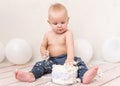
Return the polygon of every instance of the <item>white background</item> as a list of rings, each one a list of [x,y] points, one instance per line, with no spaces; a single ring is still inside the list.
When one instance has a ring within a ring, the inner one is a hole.
[[[11,40],[15,38],[21,38],[27,40],[32,47],[33,49],[33,57],[40,57],[40,51],[39,49],[41,41],[42,41],[43,35],[47,30],[51,29],[49,26],[49,24],[47,22],[48,8],[52,3],[59,2],[65,5],[68,11],[70,19],[69,24],[69,29],[71,29],[74,33],[74,37],[75,39],[82,38],[88,40],[91,44],[93,48],[94,56],[93,54],[94,59],[102,59],[102,51],[101,53],[103,42],[104,44],[105,40],[113,36],[120,36],[120,0],[0,0],[0,42],[1,42],[6,46],[7,43]]]

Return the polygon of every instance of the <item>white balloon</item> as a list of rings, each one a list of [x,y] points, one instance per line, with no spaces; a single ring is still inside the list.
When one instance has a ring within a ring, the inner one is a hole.
[[[77,41],[76,39],[74,43],[75,49],[75,56],[80,57],[81,57],[81,59],[87,63],[92,59],[93,54],[93,50],[91,45],[87,40],[83,39],[77,39]]]
[[[4,46],[0,41],[0,62],[1,62],[5,59]]]
[[[7,59],[14,64],[25,64],[26,63],[31,59],[32,55],[32,48],[31,47],[26,40],[20,39],[14,39],[9,42],[8,43],[6,47],[6,50],[5,51]]]
[[[106,40],[104,44],[103,43],[103,47],[102,51],[104,60],[108,61],[109,62],[120,62],[120,37],[113,37],[111,38]]]

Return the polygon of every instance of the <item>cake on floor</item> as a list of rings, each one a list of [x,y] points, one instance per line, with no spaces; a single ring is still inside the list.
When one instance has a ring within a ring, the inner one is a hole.
[[[52,74],[52,81],[57,84],[74,84],[76,80],[77,76],[77,72],[78,68],[76,66],[62,65],[53,65]]]

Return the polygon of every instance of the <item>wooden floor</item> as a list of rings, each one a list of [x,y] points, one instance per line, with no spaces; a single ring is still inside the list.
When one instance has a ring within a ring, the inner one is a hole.
[[[7,61],[3,61],[5,62],[0,63],[0,86],[67,86],[65,85],[58,85],[51,82],[51,76],[50,74],[46,75],[45,75],[34,82],[30,83],[26,82],[21,82],[15,79],[14,76],[14,71],[17,69],[25,71],[29,71],[33,66],[35,62],[36,61],[31,61],[28,63],[24,65],[16,65],[12,64]],[[95,65],[98,65],[99,66],[99,70],[98,74],[95,78],[90,84],[86,85],[82,84],[79,82],[78,82],[73,85],[67,85],[70,86],[120,86],[120,63],[113,63],[103,62],[99,62],[95,61],[97,62],[93,62],[89,65],[88,66],[89,68]]]

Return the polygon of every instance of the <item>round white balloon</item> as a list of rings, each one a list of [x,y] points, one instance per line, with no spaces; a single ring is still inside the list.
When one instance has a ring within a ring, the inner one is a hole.
[[[93,54],[93,50],[91,45],[87,40],[83,39],[77,39],[77,41],[76,39],[74,43],[75,49],[75,56],[80,57],[81,57],[81,59],[87,63],[92,59]]]
[[[113,37],[111,38],[106,40],[104,44],[103,43],[103,47],[102,51],[104,60],[108,61],[109,62],[120,62],[120,37]]]
[[[2,62],[4,60],[5,56],[4,50],[4,46],[0,41],[0,62]]]
[[[20,39],[14,39],[9,42],[8,43],[6,47],[6,50],[5,51],[7,59],[11,62],[15,64],[25,64],[26,63],[31,59],[32,55],[32,48],[31,47],[26,40]]]

